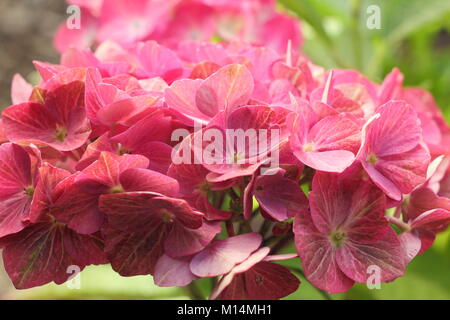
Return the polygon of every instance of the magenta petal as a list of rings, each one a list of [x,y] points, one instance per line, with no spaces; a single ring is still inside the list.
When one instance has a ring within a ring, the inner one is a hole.
[[[330,233],[338,228],[361,241],[373,241],[383,236],[387,225],[384,215],[386,204],[385,197],[381,191],[369,182],[362,180],[345,180],[334,174],[316,173],[313,180],[313,189],[310,194],[311,217],[317,229],[326,234]]]
[[[404,75],[396,68],[394,68],[391,73],[388,74],[383,82],[383,83],[379,89],[379,93],[378,104],[381,105],[391,100],[399,99],[399,96],[402,89]]]
[[[39,221],[44,218],[49,211],[52,207],[56,199],[56,190],[58,184],[62,181],[70,176],[69,172],[65,170],[46,165],[39,169],[39,180],[35,190],[29,220],[34,223]]]
[[[276,261],[280,261],[287,260],[299,257],[297,253],[293,253],[291,254],[284,254],[270,255],[265,258],[264,261],[269,261],[267,262]]]
[[[166,82],[171,83],[182,75],[183,71],[181,62],[175,52],[165,47],[160,45],[154,41],[146,41],[148,42],[138,43],[136,49],[136,56],[141,65],[137,72],[139,76],[142,75],[146,78],[160,77],[164,79]]]
[[[13,104],[18,104],[26,102],[28,102],[31,95],[33,89],[32,85],[27,82],[20,74],[15,74],[13,78],[11,89],[11,96]]]
[[[268,255],[270,251],[270,247],[262,247],[253,253],[245,260],[241,263],[237,265],[227,274],[222,278],[211,294],[210,299],[213,300],[217,298],[234,280],[235,276],[245,272],[249,270],[254,266],[265,259]]]
[[[446,211],[450,211],[450,199],[446,197],[439,196],[432,190],[427,187],[421,187],[416,189],[411,193],[407,208],[406,209],[406,214],[407,220],[413,220],[421,215],[426,212],[437,208],[441,209],[445,209]]]
[[[413,220],[412,225],[411,225],[413,229],[421,229],[429,231],[436,233],[441,232],[447,229],[450,224],[450,211],[445,210],[441,209],[433,209],[423,213]]]
[[[357,122],[354,118],[344,114],[340,114],[338,115],[328,116],[321,120],[310,129],[308,136],[308,142],[312,143],[315,150],[319,151],[340,150],[346,150],[355,153],[358,151],[360,145],[361,135],[361,129]]]
[[[231,110],[239,106],[247,104],[253,91],[254,83],[253,78],[250,72],[244,65],[232,64],[222,68],[205,80],[198,89],[196,97],[196,105],[200,112],[207,116],[212,117],[216,115],[217,113],[226,109]]]
[[[294,153],[299,160],[306,165],[320,171],[341,173],[347,168],[354,162],[355,156],[352,152],[344,150],[338,150],[315,152],[306,152],[299,150],[294,151]]]
[[[331,244],[327,236],[320,234],[314,225],[308,212],[304,212],[296,216],[294,227],[295,241],[297,250],[302,261],[302,265],[307,279],[315,286],[330,293],[335,293],[344,292],[350,289],[353,285],[354,281],[344,274],[339,267],[336,261],[336,250]]]
[[[82,269],[86,266],[92,264],[102,264],[106,262],[103,252],[103,245],[97,238],[78,234],[66,227],[49,223],[38,223],[30,226],[8,239],[3,253],[5,268],[17,289],[24,289],[42,285],[53,281],[58,284],[61,284],[68,280],[71,274],[67,272],[67,268],[74,265]]]
[[[148,159],[139,155],[130,155],[128,154],[121,156],[108,152],[101,152],[98,160],[83,170],[82,174],[78,180],[91,180],[106,186],[113,187],[120,185],[120,174],[125,171],[132,168],[146,168],[148,165]]]
[[[56,134],[56,118],[45,105],[34,103],[24,103],[12,106],[5,109],[2,114],[2,118],[5,129],[5,132],[9,140],[13,142],[27,141],[34,142],[45,142],[52,143]],[[25,126],[22,124],[30,124]]]
[[[301,283],[295,275],[294,276],[288,268],[274,263],[264,262],[260,262],[247,272],[245,273],[246,285],[249,299],[266,300],[275,300],[280,299],[296,291]],[[225,292],[222,297],[226,295]]]
[[[294,181],[279,175],[260,175],[256,180],[254,188],[255,188],[255,196],[262,208],[272,217],[278,221],[283,221],[293,216],[302,209],[306,209],[308,205],[308,201],[302,190],[300,188],[298,184]]]
[[[112,141],[116,143],[121,143],[122,146],[133,152],[136,150],[143,150],[144,144],[154,141],[169,142],[173,129],[172,117],[166,116],[161,110],[155,108],[156,110],[137,122],[127,130],[111,138]]]
[[[198,278],[190,271],[189,265],[190,261],[190,257],[180,258],[172,258],[164,254],[158,261],[155,267],[154,276],[154,280],[155,284],[161,287],[168,287],[175,286],[179,287],[187,285]]]
[[[151,199],[157,196],[157,194],[145,193],[132,193],[128,194],[120,194],[104,195],[100,197],[99,208],[108,215],[108,225],[102,231],[105,241],[105,252],[114,270],[124,276],[152,274],[158,259],[164,254],[163,242],[172,228],[172,224],[164,222],[156,210],[152,209],[151,203]]]
[[[75,81],[68,84],[62,85],[53,91],[48,92],[45,99],[45,105],[34,103],[25,103],[12,106],[4,110],[2,114],[2,118],[6,134],[10,141],[15,142],[31,142],[39,144],[46,144],[60,151],[69,151],[77,148],[83,145],[87,140],[91,132],[90,125],[86,117],[83,100],[84,96],[84,84],[80,81]]]
[[[149,161],[148,169],[149,169],[165,174],[167,173],[169,167],[172,163],[172,154],[173,148],[169,145],[164,142],[156,141],[151,141],[141,145],[133,150],[134,154],[139,154],[145,156]]]
[[[408,194],[417,186],[425,182],[426,178],[426,172],[430,158],[428,150],[423,145],[418,145],[417,147],[407,152],[401,154],[385,156],[379,159],[375,166],[377,170],[395,184],[403,194]]]
[[[139,168],[132,168],[124,171],[120,176],[120,182],[125,191],[149,191],[166,195],[171,196],[178,194],[179,186],[177,180],[157,172],[151,170]]]
[[[421,240],[417,235],[410,232],[404,232],[398,237],[405,252],[404,254],[405,260],[405,265],[406,265],[414,258],[419,254],[422,245]]]
[[[211,223],[205,221],[199,229],[189,229],[179,224],[175,224],[164,244],[165,252],[168,255],[175,258],[185,256],[192,255],[204,249],[214,238],[221,230],[220,223]]]
[[[296,291],[300,284],[300,282],[297,277],[293,275],[289,269],[278,264],[263,261],[257,264],[247,271],[246,272],[234,275],[233,279],[229,284],[220,294],[216,299],[223,300],[276,300],[284,297]]]
[[[362,164],[367,173],[375,184],[390,198],[399,202],[402,198],[402,193],[396,185],[392,181],[387,178],[381,173],[372,165],[367,164],[362,161]]]
[[[209,277],[222,275],[227,273],[237,264],[243,261],[249,257],[251,253],[255,251],[261,244],[262,238],[258,233],[249,233],[213,242],[212,244],[193,258],[191,264],[191,271],[196,275],[200,277]]]
[[[93,142],[88,145],[83,155],[76,165],[76,169],[80,171],[84,170],[87,167],[99,159],[99,157],[102,151],[108,151],[106,152],[116,153],[118,149],[118,146],[109,140],[108,133],[105,133],[99,137]]]
[[[371,274],[367,271],[370,266],[374,266],[380,268],[380,280],[383,282],[389,282],[403,275],[405,271],[405,253],[396,234],[393,229],[388,228],[383,238],[377,241],[368,244],[355,242],[350,241],[345,245],[337,250],[336,257],[337,262],[342,271],[349,277],[355,281],[365,283]]]
[[[376,109],[380,116],[371,123],[367,131],[366,142],[370,147],[370,151],[379,157],[398,154],[409,151],[418,145],[421,135],[420,121],[412,108],[403,101],[391,101]]]
[[[174,226],[180,223],[187,228],[199,229],[202,225],[203,215],[195,211],[183,200],[168,198],[156,193],[146,192],[130,192],[117,194],[101,195],[99,202],[99,208],[108,215],[108,223],[102,232],[105,239],[105,251],[114,269],[122,275],[126,276],[148,274],[152,274],[157,261],[164,254],[164,243]]]
[[[24,221],[29,215],[33,196],[35,179],[34,175],[36,170],[35,165],[31,163],[30,157],[26,151],[21,147],[10,143],[6,143],[0,146],[0,237],[20,231],[25,227]]]
[[[134,116],[138,115],[142,112],[156,104],[159,100],[159,98],[153,95],[149,94],[145,94],[112,102],[112,103],[99,110],[97,114],[97,118],[101,123],[109,126],[113,126],[118,123],[122,123]]]
[[[76,182],[78,175],[73,175],[56,186],[60,191],[58,196],[54,196],[53,204],[50,206],[52,215],[54,215],[57,220],[66,224],[67,226],[81,234],[91,234],[99,231],[105,219],[104,213],[101,212],[98,207],[98,197],[103,192],[108,192],[107,188],[103,187],[97,183],[96,183],[88,187],[94,190],[94,192],[89,192],[83,189],[86,188],[83,183]]]
[[[169,88],[165,90],[165,100],[169,108],[173,109],[179,112],[184,117],[186,117],[195,123],[206,124],[210,118],[210,117],[206,115],[199,111],[196,104],[196,94],[202,83],[202,80],[196,80],[184,79],[175,81]]]

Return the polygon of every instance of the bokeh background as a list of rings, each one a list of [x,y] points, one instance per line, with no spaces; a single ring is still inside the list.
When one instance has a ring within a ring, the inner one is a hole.
[[[314,62],[327,68],[345,68],[358,69],[374,81],[380,81],[395,65],[404,73],[406,86],[418,86],[431,91],[449,122],[450,118],[450,0],[278,0],[280,10],[287,10],[301,18],[305,41],[303,50]],[[58,63],[58,56],[52,46],[52,38],[57,27],[66,17],[66,3],[62,0],[0,0],[0,109],[10,105],[10,83],[14,73],[20,73],[30,81],[34,79],[32,60],[38,60]],[[172,299],[189,298],[186,288],[156,288],[150,276],[123,278],[113,272],[108,266],[88,267],[80,275],[80,289],[72,289],[65,285],[57,286],[52,284],[37,288],[19,291],[14,289],[4,272],[0,262],[0,299],[78,299],[82,298],[115,299]],[[382,285],[380,290],[369,290],[363,285],[357,285],[345,294],[333,295],[332,299],[450,299],[450,230],[439,235],[433,248],[414,260],[409,266],[405,276],[391,283]],[[299,290],[286,299],[324,299],[322,295],[302,278],[302,284]],[[379,6],[381,14],[381,29],[371,30],[367,28],[367,8],[372,5]],[[201,290],[208,291],[211,284],[206,280],[199,283]]]

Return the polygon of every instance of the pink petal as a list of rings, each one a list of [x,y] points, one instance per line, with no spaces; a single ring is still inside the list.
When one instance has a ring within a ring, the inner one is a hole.
[[[220,223],[216,223],[204,222],[200,228],[194,230],[186,228],[180,224],[176,224],[165,242],[164,249],[165,247],[165,253],[174,258],[192,255],[204,249],[221,230]]]
[[[160,173],[151,170],[139,168],[132,168],[124,171],[120,176],[120,182],[123,187],[126,191],[149,191],[166,195],[170,196],[177,195],[179,187],[177,180],[174,179]]]
[[[410,151],[406,152],[401,155],[383,156],[375,165],[378,171],[388,178],[405,194],[409,193],[417,186],[425,182],[426,176],[426,172],[430,158],[428,150],[421,145],[419,145]]]
[[[58,284],[62,284],[68,280],[71,274],[67,272],[67,268],[74,265],[79,266],[81,270],[86,266],[92,264],[101,264],[106,263],[102,248],[102,243],[96,238],[89,236],[80,235],[63,226],[55,225],[52,223],[38,223],[30,226],[19,233],[9,238],[3,251],[3,257],[6,270],[17,289],[24,289],[43,285],[53,281]]]
[[[404,153],[411,150],[416,147],[420,140],[421,134],[420,124],[416,114],[411,107],[402,101],[391,101],[377,108],[380,117],[374,120],[369,126],[367,133],[366,143],[367,143],[371,152],[380,157]]]
[[[280,265],[263,261],[257,264],[249,270],[243,273],[236,274],[231,282],[220,294],[216,299],[223,300],[277,300],[286,296],[294,292],[298,289],[300,282],[297,277],[292,274],[288,268]]]
[[[207,116],[211,117],[215,116],[218,112],[225,110],[232,110],[237,107],[247,104],[253,91],[254,84],[252,75],[247,68],[242,65],[232,64],[222,68],[205,80],[198,89],[196,96],[196,105],[200,112]]]
[[[283,221],[293,216],[302,209],[306,209],[308,206],[306,197],[296,181],[283,177],[283,175],[261,175],[256,179],[255,186],[255,196],[262,208],[272,217],[278,221]]]
[[[446,210],[440,209],[433,209],[423,213],[413,220],[412,224],[412,228],[417,229],[421,229],[429,231],[436,233],[441,232],[447,229],[450,224],[450,212]]]
[[[306,165],[317,170],[327,172],[335,172],[339,173],[344,171],[347,168],[354,162],[355,156],[352,152],[344,150],[336,150],[316,152],[304,152],[300,150],[297,150],[293,152],[299,160]]]
[[[209,277],[221,275],[228,273],[235,265],[243,261],[249,257],[251,253],[255,251],[260,246],[262,239],[260,235],[256,233],[250,233],[241,235],[213,242],[210,246],[198,254],[192,259],[191,266],[191,271],[196,275],[200,277]]]
[[[69,151],[77,148],[85,143],[91,132],[90,126],[85,116],[83,101],[83,97],[84,83],[76,81],[62,86],[46,94],[45,105],[34,103],[25,103],[9,107],[3,111],[2,118],[8,138],[13,142],[34,142],[38,144],[45,144],[61,151]]]
[[[26,102],[28,102],[29,99],[33,89],[32,85],[27,82],[20,74],[15,74],[12,81],[11,93],[12,103],[14,104],[18,104]]]
[[[177,111],[182,115],[191,121],[191,123],[207,123],[210,117],[204,114],[197,108],[196,101],[196,94],[198,90],[202,84],[202,80],[196,80],[184,79],[175,81],[169,88],[165,90],[165,100],[168,106],[173,109]]]
[[[304,272],[308,280],[315,286],[330,293],[335,293],[344,292],[350,289],[353,285],[354,281],[344,274],[341,270],[336,261],[336,250],[331,244],[327,236],[320,233],[314,225],[309,213],[304,212],[296,216],[294,226],[295,242],[297,250],[301,259]]]
[[[164,243],[173,227],[173,223],[182,223],[185,227],[200,228],[202,224],[202,216],[194,211],[182,200],[167,198],[151,192],[134,192],[127,193],[104,195],[100,197],[99,204],[100,209],[108,215],[108,224],[104,231],[105,243],[105,251],[114,269],[122,275],[127,276],[145,274],[152,274],[158,259],[164,254]]]
[[[316,173],[313,180],[312,186],[312,190],[309,195],[309,199],[311,208],[311,217],[315,225],[322,233],[327,234],[339,228],[358,238],[358,241],[372,241],[383,236],[387,225],[384,215],[386,203],[385,197],[381,191],[372,184],[363,180],[340,180],[338,175],[323,173]]]
[[[264,260],[264,258],[268,255],[270,251],[270,247],[262,247],[249,256],[245,261],[240,264],[236,265],[231,271],[222,278],[211,294],[210,299],[213,300],[217,298],[233,281],[236,275],[238,275],[247,271],[260,262]]]
[[[45,218],[46,214],[47,214],[54,203],[56,199],[55,189],[59,183],[70,176],[69,172],[65,170],[47,165],[39,168],[39,180],[36,187],[34,194],[33,201],[31,208],[30,217],[30,221],[34,223],[40,221]]]
[[[31,162],[30,157],[24,149],[17,145],[6,143],[0,146],[0,237],[21,231],[26,225],[24,221],[30,215],[30,208],[32,201],[33,194],[26,194],[26,188],[34,188],[30,190],[34,192],[35,182],[34,171],[37,170]]]
[[[404,232],[398,237],[405,252],[404,254],[405,260],[405,265],[406,265],[416,257],[419,253],[422,245],[421,242],[420,238],[415,234],[410,232]]]
[[[381,269],[380,280],[383,282],[389,282],[403,275],[405,271],[405,253],[395,232],[389,227],[384,237],[377,241],[369,244],[365,243],[352,242],[350,241],[345,245],[337,250],[336,255],[336,260],[341,270],[350,278],[358,282],[365,283],[371,274],[367,271],[370,266],[375,266]]]
[[[137,71],[138,76],[141,76],[145,78],[162,77],[166,82],[171,83],[182,75],[183,71],[181,63],[175,52],[158,44],[154,41],[150,41],[143,43],[138,43],[135,50],[136,52],[136,57],[140,63],[141,67]]]
[[[387,75],[384,81],[379,90],[379,97],[378,104],[381,105],[391,100],[399,99],[399,96],[402,89],[404,75],[396,68],[394,68],[391,73]]]
[[[161,287],[168,287],[175,286],[180,287],[185,286],[191,283],[192,281],[197,280],[196,276],[192,274],[189,267],[190,259],[189,257],[179,258],[172,258],[166,255],[162,255],[159,259],[155,267],[154,276],[154,280],[155,284]]]

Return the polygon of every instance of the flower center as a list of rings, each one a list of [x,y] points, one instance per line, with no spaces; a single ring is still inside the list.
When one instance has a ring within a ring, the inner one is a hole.
[[[24,189],[24,193],[29,197],[32,198],[34,194],[35,189],[34,188],[33,186],[28,186]]]
[[[373,165],[375,165],[378,160],[377,156],[374,154],[372,153],[368,155],[367,158],[367,162]]]
[[[306,152],[310,152],[314,151],[314,143],[312,142],[310,143],[306,143],[308,144],[303,145],[303,151]]]
[[[62,142],[64,141],[68,134],[67,130],[66,128],[61,126],[57,126],[55,134],[55,138],[57,141]]]
[[[120,184],[112,187],[111,186],[110,192],[114,194],[119,193],[123,193],[125,191],[123,187]]]
[[[343,245],[346,236],[344,232],[334,232],[329,235],[331,241],[334,245],[334,246],[339,248],[340,247]]]
[[[162,209],[160,212],[162,221],[165,223],[172,223],[174,219],[174,214],[168,211],[169,210]]]

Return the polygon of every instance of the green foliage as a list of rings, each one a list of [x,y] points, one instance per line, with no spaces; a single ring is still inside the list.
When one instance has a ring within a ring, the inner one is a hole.
[[[303,28],[305,36],[305,44],[303,50],[314,62],[328,68],[353,68],[361,71],[374,81],[379,81],[396,66],[405,74],[405,84],[409,86],[419,86],[432,92],[448,120],[450,119],[450,2],[442,0],[315,0],[278,0],[286,9],[303,20]],[[367,28],[367,19],[371,17],[371,13],[367,11],[370,5],[376,5],[380,8],[381,18],[381,30]]]

